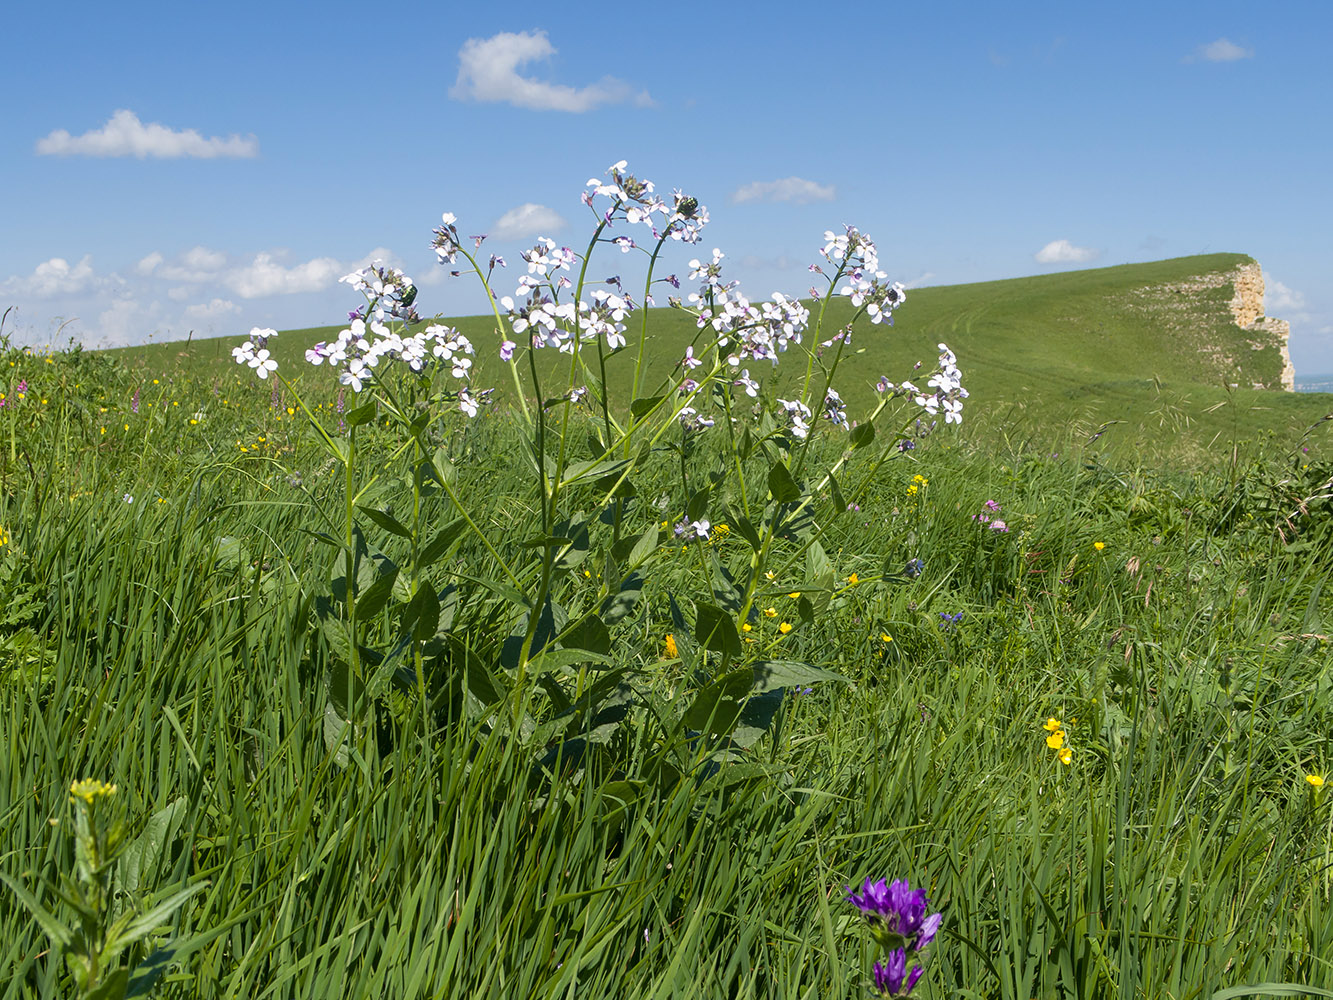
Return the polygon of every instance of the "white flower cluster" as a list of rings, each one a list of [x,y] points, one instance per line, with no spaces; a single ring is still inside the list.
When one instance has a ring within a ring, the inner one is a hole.
[[[416,288],[411,279],[398,269],[384,266],[377,260],[369,266],[344,276],[340,280],[363,294],[367,301],[367,306],[350,314],[351,319],[372,317],[381,323],[391,318],[413,323],[419,320],[415,310]]]
[[[254,327],[247,340],[231,351],[237,364],[245,364],[254,370],[257,377],[265,380],[271,372],[276,371],[279,363],[271,357],[267,347],[268,338],[277,336],[277,330]]]
[[[768,360],[776,366],[779,354],[787,350],[792,342],[799,343],[809,321],[809,311],[799,300],[774,292],[770,300],[757,307],[738,291],[739,281],[723,282],[721,262],[726,254],[715,248],[709,261],[691,260],[689,278],[702,280],[699,290],[688,295],[688,301],[696,310],[698,329],[710,327],[719,335],[718,348],[729,348],[734,337],[736,344],[726,361],[735,369],[745,361]]]
[[[305,352],[306,361],[317,366],[326,363],[333,369],[345,364],[339,381],[359,393],[367,382],[373,379],[374,371],[382,360],[400,360],[415,372],[422,372],[432,361],[448,366],[454,378],[464,380],[469,377],[474,347],[466,337],[453,328],[433,324],[406,338],[373,319],[368,325],[363,319],[356,319],[331,343],[321,342]]]
[[[661,240],[665,236],[687,243],[698,243],[703,227],[710,221],[707,209],[699,204],[697,200],[678,191],[673,192],[671,206],[656,195],[652,181],[642,180],[626,172],[627,162],[621,160],[606,171],[612,179],[608,182],[593,178],[588,181],[582,199],[587,206],[594,207],[594,197],[607,197],[613,203],[602,212],[602,219],[611,224],[619,213],[632,225],[643,224],[652,230],[654,239]],[[614,240],[625,253],[635,245],[629,237],[618,237]],[[660,222],[653,217],[660,216]]]
[[[880,379],[876,386],[878,391],[911,396],[916,404],[933,416],[943,410],[946,423],[961,423],[962,401],[970,395],[961,383],[961,373],[957,366],[956,356],[941,342],[938,346],[939,352],[939,366],[926,385],[934,391],[919,388],[909,380],[896,385],[885,377]]]
[[[854,307],[863,308],[873,324],[887,322],[892,325],[892,312],[905,301],[905,288],[900,282],[887,282],[887,274],[879,268],[877,249],[873,241],[854,227],[846,226],[844,235],[836,235],[830,230],[825,233],[825,244],[821,252],[827,261],[844,269],[848,283],[839,290],[840,294],[849,296]]]
[[[810,428],[811,413],[810,409],[798,400],[788,400],[778,399],[777,401],[784,409],[790,430],[797,439],[804,440],[808,435]]]
[[[565,354],[574,351],[575,339],[585,342],[604,337],[609,350],[613,351],[625,346],[626,319],[635,307],[631,296],[600,289],[593,291],[591,305],[586,301],[558,303],[547,293],[545,286],[527,276],[522,276],[516,294],[520,299],[505,295],[498,302],[506,310],[513,332],[521,334],[529,331],[533,348],[554,347]],[[502,360],[510,360],[515,345],[506,340],[501,347]]]

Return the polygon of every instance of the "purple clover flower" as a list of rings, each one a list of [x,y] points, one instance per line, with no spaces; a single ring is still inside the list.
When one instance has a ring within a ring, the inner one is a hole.
[[[847,900],[860,909],[870,925],[872,933],[887,948],[919,951],[933,940],[942,922],[942,913],[926,915],[929,904],[925,888],[913,890],[905,878],[889,883],[883,879],[876,882],[867,877],[861,895],[847,887]]]

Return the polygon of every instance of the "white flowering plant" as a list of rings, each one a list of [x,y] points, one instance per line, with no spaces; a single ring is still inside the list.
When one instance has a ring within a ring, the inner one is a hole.
[[[659,277],[658,268],[672,244],[698,245],[710,217],[706,208],[680,190],[665,198],[621,162],[588,183],[582,195],[593,231],[582,252],[543,237],[523,252],[513,292],[495,290],[508,261],[483,249],[486,236],[463,237],[456,216],[445,213],[431,240],[438,262],[456,277],[468,271],[479,279],[492,311],[496,352],[513,385],[512,407],[532,474],[533,531],[527,538],[493,530],[479,505],[456,490],[456,473],[437,435],[451,421],[473,419],[497,398],[494,389],[473,386],[476,344],[441,320],[422,322],[412,279],[379,263],[342,279],[364,298],[336,339],[307,349],[305,359],[357,396],[339,434],[301,404],[345,478],[341,537],[325,537],[341,554],[341,574],[315,610],[332,659],[328,684],[344,736],[363,731],[364,714],[393,682],[419,695],[422,719],[431,726],[466,702],[490,719],[545,745],[633,716],[632,657],[617,655],[617,630],[634,615],[653,568],[676,544],[697,557],[708,591],[692,598],[693,623],[672,599],[692,680],[665,718],[657,711],[662,747],[693,746],[686,734],[702,733],[735,743],[740,732],[761,733],[774,720],[785,687],[837,677],[816,664],[762,658],[740,639],[776,570],[805,566],[803,616],[809,619],[837,588],[832,567],[819,542],[823,529],[868,485],[884,462],[911,451],[939,422],[959,423],[966,394],[955,358],[944,344],[924,386],[880,378],[878,405],[855,424],[834,382],[859,321],[890,326],[907,293],[880,268],[875,242],[854,227],[825,232],[807,301],[781,292],[755,303],[725,273],[725,253],[716,249],[688,260],[686,295],[676,274]],[[398,429],[414,492],[408,518],[364,503],[371,482],[358,481],[358,430],[371,424]],[[654,294],[665,284],[668,305],[691,316],[696,334],[670,371],[651,371],[648,361]],[[653,507],[637,495],[634,478],[664,453],[678,457],[681,490]],[[619,275],[593,280],[589,266],[600,251],[644,260],[642,292],[633,293]],[[260,379],[283,378],[266,346],[272,330],[256,330],[232,353]],[[758,376],[792,354],[801,359],[792,399],[772,398]],[[725,563],[709,542],[720,523],[749,543],[745,557]],[[689,472],[700,441],[715,438],[723,458],[706,476]],[[853,319],[822,340],[829,301],[839,295],[851,301]],[[369,523],[407,549],[396,562],[366,539]],[[558,391],[543,384],[553,366],[536,362],[542,350],[568,358]],[[442,493],[452,516],[443,525],[423,514],[425,499]],[[811,447],[824,434],[844,436],[839,458],[815,470],[829,449]],[[609,367],[623,364],[629,399],[611,399]],[[469,539],[483,565],[442,566]],[[856,454],[865,456],[856,487],[841,482]],[[901,418],[883,429],[876,423],[891,405]],[[598,567],[598,589],[588,594],[589,566]]]

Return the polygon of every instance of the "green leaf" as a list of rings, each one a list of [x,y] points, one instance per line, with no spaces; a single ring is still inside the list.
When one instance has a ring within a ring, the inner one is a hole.
[[[610,657],[581,648],[567,649],[547,649],[529,660],[529,677],[543,672],[558,671],[568,667],[586,664],[611,664]]]
[[[145,883],[145,876],[154,871],[159,864],[165,849],[175,838],[188,807],[188,797],[181,796],[153,814],[135,840],[127,846],[118,860],[115,883],[117,889],[123,893],[135,894],[152,887]]]
[[[411,539],[411,531],[392,516],[386,512],[375,508],[363,505],[357,505],[356,508],[381,528],[397,536]]]
[[[842,493],[838,483],[831,471],[828,476],[833,507],[833,516],[835,517],[843,513],[848,509],[848,505]]]
[[[1302,996],[1333,997],[1333,991],[1317,987],[1291,983],[1260,983],[1251,985],[1239,986],[1217,991],[1211,995],[1211,1000],[1234,1000],[1262,996],[1282,996],[1297,997]]]
[[[712,734],[727,734],[732,731],[740,715],[741,707],[740,703],[749,693],[753,680],[752,668],[745,667],[729,672],[703,688],[696,696],[682,718],[682,722],[691,729]]]
[[[610,652],[612,645],[610,633],[607,627],[597,615],[589,613],[566,630],[560,642],[566,647],[586,650],[605,655]]]
[[[663,402],[666,397],[665,395],[660,395],[656,396],[635,398],[631,403],[630,409],[631,415],[636,420],[650,412]]]
[[[437,479],[443,484],[452,485],[457,477],[456,468],[449,458],[446,449],[442,447],[436,450],[432,458],[432,468]]]
[[[107,976],[98,987],[83,994],[81,1000],[124,1000],[129,984],[130,969],[122,967],[116,969]]]
[[[757,696],[748,698],[743,704],[737,724],[731,735],[735,744],[743,748],[750,748],[771,728],[785,697],[784,693],[780,688],[763,692]]]
[[[872,421],[859,424],[851,430],[849,437],[852,449],[859,449],[872,443],[875,437],[875,429]]]
[[[73,932],[63,924],[51,913],[21,884],[7,875],[0,874],[0,879],[13,891],[20,901],[32,914],[34,918],[51,940],[62,952],[68,950],[73,939]]]
[[[367,423],[374,419],[376,412],[376,404],[372,401],[347,411],[344,417],[345,421],[349,428],[359,426]]]
[[[359,620],[366,621],[378,614],[387,603],[392,593],[393,587],[399,571],[397,566],[385,560],[385,565],[380,567],[380,572],[364,591],[358,592],[356,600],[356,613]]]
[[[806,662],[785,660],[758,661],[752,666],[753,676],[752,691],[756,694],[783,688],[810,686],[817,683],[837,682],[849,685],[853,683],[844,676]]]
[[[177,892],[150,910],[139,916],[128,925],[122,934],[117,936],[116,944],[122,947],[136,942],[154,932],[183,905],[191,897],[207,888],[209,883],[204,881]]]
[[[418,555],[418,569],[424,569],[432,565],[445,555],[456,541],[461,538],[467,528],[467,523],[465,519],[460,517],[439,530],[425,547],[421,549]]]
[[[412,622],[413,638],[418,641],[424,641],[434,635],[438,627],[440,616],[440,602],[429,582],[424,580],[419,582],[419,588],[408,605],[407,620]]]
[[[702,519],[706,513],[711,496],[711,490],[706,487],[691,494],[687,505],[686,520],[695,521]]]
[[[636,571],[623,578],[616,592],[608,596],[602,603],[599,616],[607,626],[614,625],[630,615],[636,607],[641,595],[644,579],[642,574]]]
[[[660,528],[654,523],[637,539],[628,555],[627,565],[630,570],[635,569],[645,561],[656,549],[660,540]]]
[[[801,492],[785,465],[779,461],[774,463],[770,468],[768,475],[768,483],[769,491],[775,501],[779,503],[787,503],[797,501],[801,496]]]
[[[756,529],[750,520],[742,516],[732,516],[731,522],[737,531],[757,553],[762,547],[762,541]]]
[[[696,616],[694,639],[703,647],[721,653],[727,657],[738,656],[742,649],[740,639],[733,616],[721,608],[705,602],[695,602]]]

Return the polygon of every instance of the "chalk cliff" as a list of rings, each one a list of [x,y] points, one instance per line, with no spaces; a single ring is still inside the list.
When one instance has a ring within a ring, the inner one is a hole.
[[[1278,346],[1283,366],[1280,376],[1281,389],[1294,392],[1295,371],[1290,358],[1288,346],[1290,327],[1289,322],[1264,315],[1264,297],[1265,285],[1260,263],[1241,264],[1231,274],[1233,293],[1230,306],[1236,325],[1259,336],[1250,342],[1252,350],[1261,350],[1272,345]],[[1256,382],[1255,388],[1269,387]]]

